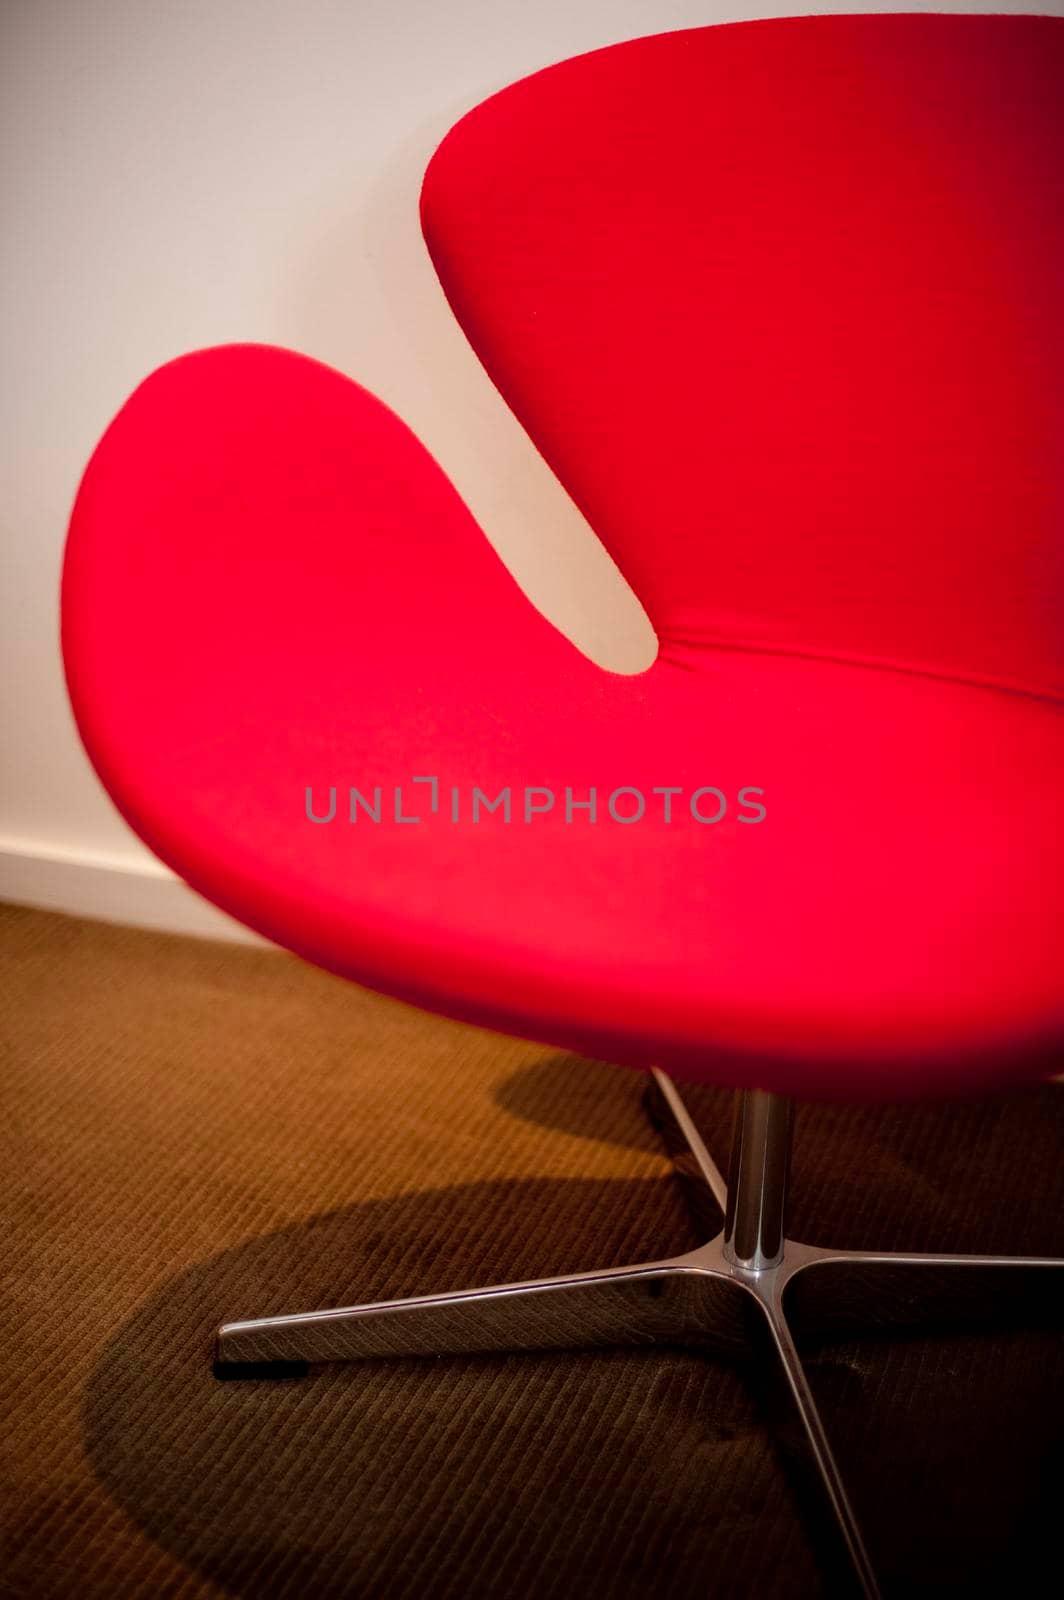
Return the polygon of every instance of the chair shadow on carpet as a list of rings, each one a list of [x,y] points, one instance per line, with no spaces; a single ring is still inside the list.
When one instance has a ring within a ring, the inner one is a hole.
[[[703,1595],[706,1562],[732,1559],[738,1593],[773,1593],[762,1541],[767,1527],[807,1593],[819,1593],[817,1567],[756,1399],[740,1372],[680,1350],[582,1352],[368,1362],[317,1368],[298,1383],[218,1383],[211,1373],[212,1330],[222,1318],[306,1309],[641,1259],[693,1244],[670,1179],[484,1183],[399,1197],[336,1212],[237,1246],[172,1278],[139,1309],[103,1352],[84,1399],[84,1433],[93,1468],[113,1497],[154,1540],[235,1595]]]
[[[1064,1255],[1064,1085],[1063,1081],[944,1101],[862,1104],[802,1103],[797,1106],[789,1199],[789,1235],[814,1243],[844,1248],[905,1249]],[[557,1054],[514,1072],[497,1086],[495,1101],[512,1116],[565,1134],[640,1150],[659,1151],[662,1145],[648,1117],[639,1110],[643,1074],[569,1054]],[[680,1092],[714,1159],[726,1178],[732,1131],[734,1093],[712,1085],[679,1083]]]
[[[218,1383],[211,1374],[212,1334],[217,1322],[653,1259],[696,1244],[678,1184],[665,1178],[483,1182],[391,1198],[336,1211],[235,1246],[175,1275],[142,1304],[102,1352],[84,1397],[84,1436],[94,1470],[110,1494],[143,1530],[185,1564],[235,1596],[484,1597],[556,1597],[819,1596],[841,1592],[825,1567],[823,1541],[807,1520],[808,1498],[781,1455],[762,1389],[747,1370],[679,1348],[381,1361],[317,1368],[299,1383]],[[1051,1550],[1052,1506],[1064,1492],[1058,1443],[1064,1421],[1059,1331],[1026,1328],[990,1336],[945,1335],[833,1344],[812,1352],[810,1373],[890,1591],[909,1595],[971,1592],[1007,1578],[1015,1592],[1017,1552],[1033,1573]],[[499,1099],[521,1115],[566,1102],[552,1076],[569,1069],[554,1057],[504,1084]],[[915,1155],[888,1142],[887,1170],[913,1172]],[[1040,1144],[1038,1094],[1024,1113],[1028,1143]],[[811,1129],[805,1143],[815,1167],[823,1164]]]

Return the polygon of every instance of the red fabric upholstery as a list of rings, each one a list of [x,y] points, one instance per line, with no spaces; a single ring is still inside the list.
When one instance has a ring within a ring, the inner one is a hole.
[[[709,647],[786,651],[922,669],[1041,692],[1064,693],[1064,478],[1060,472],[1064,354],[1064,26],[1058,18],[876,15],[785,19],[666,34],[579,57],[508,88],[459,121],[431,161],[421,201],[426,238],[453,307],[496,383],[644,600],[667,660],[692,664]]]
[[[551,69],[495,97],[459,123],[432,162],[423,195],[426,233],[452,303],[503,391],[632,579],[662,639],[657,664],[631,679],[597,669],[540,617],[510,578],[445,476],[399,419],[344,376],[293,353],[242,345],[186,356],[150,377],[113,422],[87,469],[72,520],[64,574],[62,635],[72,702],[90,757],[127,819],[196,889],[250,925],[325,967],[430,1007],[625,1062],[807,1095],[888,1096],[941,1092],[1060,1069],[1064,1025],[1064,834],[1058,819],[1064,758],[1060,417],[1061,116],[1064,25],[1043,19],[918,16],[765,21],[634,42]],[[348,786],[383,789],[381,822],[346,820]],[[612,820],[606,798],[621,785],[642,791],[647,813],[633,824]],[[473,786],[492,797],[511,785],[514,815],[469,817]],[[696,821],[688,797],[714,786],[728,803],[720,822]],[[524,787],[552,788],[556,807],[523,821]],[[306,786],[320,815],[337,788],[334,820],[307,820]],[[600,816],[564,808],[596,787]],[[439,777],[438,813],[413,776]],[[394,820],[394,784],[420,823]]]

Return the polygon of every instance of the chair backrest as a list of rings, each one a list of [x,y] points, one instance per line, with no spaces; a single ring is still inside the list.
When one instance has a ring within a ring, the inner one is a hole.
[[[456,124],[430,163],[421,197],[424,234],[452,306],[493,379],[643,600],[668,657],[719,647],[824,655],[972,679],[1045,695],[1064,695],[1064,20],[1046,17],[919,14],[807,17],[701,28],[616,45],[551,67],[495,95]]]

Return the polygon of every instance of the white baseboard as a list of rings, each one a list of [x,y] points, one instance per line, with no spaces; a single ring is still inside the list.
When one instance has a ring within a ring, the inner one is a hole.
[[[0,900],[101,920],[195,936],[261,944],[266,942],[200,897],[165,866],[151,858],[66,847],[0,836]]]

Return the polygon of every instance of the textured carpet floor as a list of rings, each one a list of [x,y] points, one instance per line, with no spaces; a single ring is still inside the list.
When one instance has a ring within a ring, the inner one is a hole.
[[[0,1593],[22,1597],[514,1597],[813,1597],[841,1592],[782,1431],[768,1425],[771,1401],[750,1373],[680,1349],[444,1359],[319,1368],[299,1384],[218,1383],[211,1374],[211,1329],[220,1320],[655,1258],[698,1243],[680,1189],[641,1112],[639,1076],[432,1018],[319,974],[278,953],[142,933],[14,908],[2,908],[2,1002],[3,1429],[0,1433],[5,1548]],[[1005,1329],[821,1341],[809,1348],[809,1374],[892,1594],[1042,1593],[1034,1578],[1052,1548],[1064,1489],[1064,1361],[1060,1321],[1035,1305]],[[939,1108],[803,1108],[797,1126],[792,1233],[825,1244],[1064,1253],[1064,1087],[1049,1085]],[[688,1098],[718,1159],[728,1150],[729,1096],[701,1089]]]

